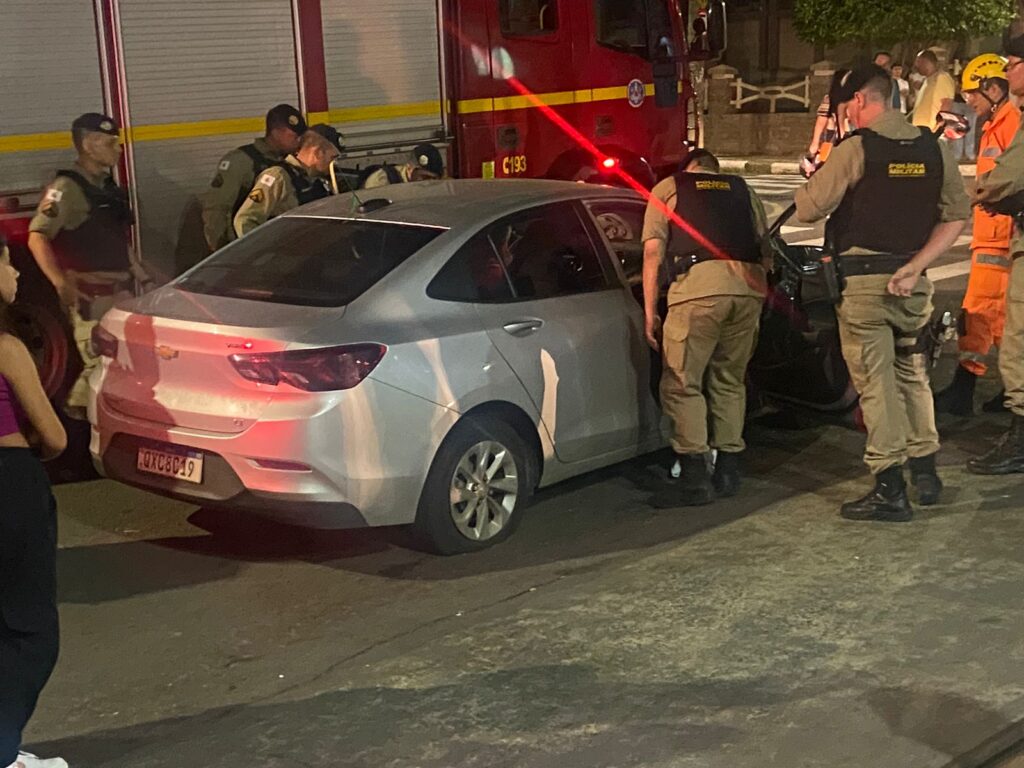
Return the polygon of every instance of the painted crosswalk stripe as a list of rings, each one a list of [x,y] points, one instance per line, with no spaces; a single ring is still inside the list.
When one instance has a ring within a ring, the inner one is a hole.
[[[969,273],[971,268],[971,260],[965,260],[938,267],[928,269],[927,275],[932,282],[955,278]]]

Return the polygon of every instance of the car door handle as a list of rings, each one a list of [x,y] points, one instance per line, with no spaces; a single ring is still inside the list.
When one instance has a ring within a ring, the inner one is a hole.
[[[503,328],[508,334],[518,337],[524,337],[529,335],[540,329],[544,324],[542,320],[537,319],[526,320],[511,322],[504,325]]]

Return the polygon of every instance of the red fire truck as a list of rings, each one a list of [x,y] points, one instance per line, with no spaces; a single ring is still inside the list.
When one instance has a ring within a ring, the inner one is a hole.
[[[6,67],[0,90],[5,117],[0,127],[0,224],[27,275],[19,318],[38,355],[46,385],[55,393],[72,354],[48,287],[30,263],[23,248],[28,219],[46,183],[72,160],[68,125],[79,113],[105,110],[124,125],[125,155],[118,176],[130,193],[136,218],[134,234],[140,257],[158,277],[170,278],[181,214],[188,199],[207,186],[221,154],[261,133],[265,109],[281,101],[299,105],[312,123],[331,122],[345,135],[347,167],[402,160],[414,145],[428,140],[447,151],[450,174],[459,177],[543,177],[597,181],[618,165],[646,184],[677,163],[697,134],[687,35],[694,17],[711,18],[708,51],[715,55],[724,41],[724,3],[720,0],[691,9],[687,0],[144,0],[5,0],[4,27],[0,32]]]

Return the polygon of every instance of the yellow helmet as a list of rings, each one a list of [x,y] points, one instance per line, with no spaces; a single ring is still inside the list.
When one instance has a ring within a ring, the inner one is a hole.
[[[986,80],[994,78],[1006,79],[1007,60],[996,54],[982,54],[969,62],[962,72],[962,91],[980,90]]]

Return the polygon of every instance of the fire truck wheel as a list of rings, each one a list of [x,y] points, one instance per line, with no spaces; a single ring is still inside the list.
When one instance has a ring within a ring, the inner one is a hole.
[[[44,390],[52,400],[60,400],[81,371],[81,364],[72,341],[69,323],[56,306],[26,300],[13,305],[10,311],[10,320],[14,330],[28,348],[36,363]]]
[[[414,535],[431,551],[444,556],[481,550],[507,539],[518,525],[534,485],[532,478],[536,477],[535,458],[518,431],[501,419],[489,416],[469,416],[456,425],[440,446],[426,480],[413,526]]]

